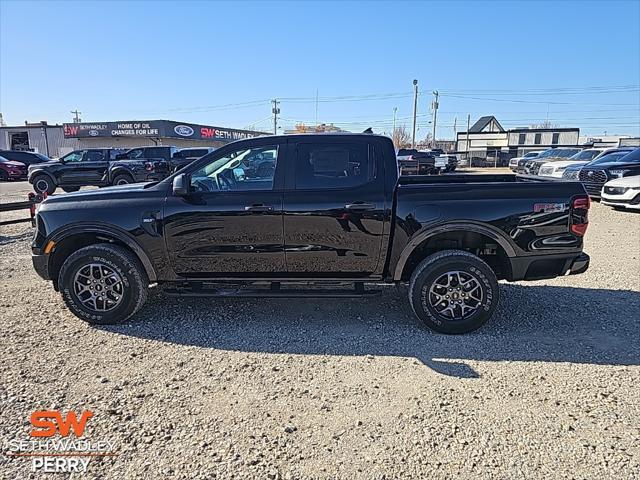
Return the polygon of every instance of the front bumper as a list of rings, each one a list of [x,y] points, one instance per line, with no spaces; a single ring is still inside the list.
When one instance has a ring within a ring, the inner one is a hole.
[[[570,255],[562,254],[510,257],[511,271],[510,281],[549,279],[568,274],[572,275],[583,273],[588,269],[590,260],[589,256],[584,253],[574,253]]]
[[[49,255],[43,254],[32,254],[32,262],[35,270],[38,275],[45,280],[51,280],[49,273]]]
[[[6,171],[8,179],[17,180],[26,180],[27,178],[27,173],[26,171],[22,172],[18,171],[8,171],[7,173]]]

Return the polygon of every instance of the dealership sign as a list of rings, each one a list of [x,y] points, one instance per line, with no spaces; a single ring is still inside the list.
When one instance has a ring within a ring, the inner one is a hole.
[[[64,123],[63,128],[65,138],[112,137],[131,137],[176,138],[203,140],[210,140],[226,142],[265,135],[261,132],[225,128],[176,122],[164,120],[152,120],[150,121],[133,121],[86,123]]]

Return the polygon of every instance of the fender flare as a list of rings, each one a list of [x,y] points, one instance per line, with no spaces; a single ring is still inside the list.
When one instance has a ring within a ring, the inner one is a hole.
[[[433,227],[428,226],[414,236],[406,246],[401,253],[395,268],[393,280],[397,281],[401,280],[402,274],[405,266],[410,256],[416,248],[429,239],[435,236],[443,233],[458,232],[470,232],[482,234],[490,238],[503,248],[509,258],[517,255],[515,250],[504,234],[488,226],[474,223],[467,223],[453,222],[438,225]]]
[[[41,169],[36,169],[32,170],[32,172],[28,174],[28,183],[33,184],[33,179],[37,176],[42,174],[48,176],[53,182],[56,187],[59,185],[54,175],[53,175],[45,170],[40,168]]]
[[[150,259],[144,250],[130,234],[123,230],[106,225],[100,225],[92,224],[84,225],[78,224],[73,226],[61,229],[53,233],[50,237],[46,239],[45,244],[50,241],[58,243],[73,235],[89,233],[100,234],[119,240],[132,250],[141,263],[151,283],[152,282],[157,282],[157,277],[155,269]]]

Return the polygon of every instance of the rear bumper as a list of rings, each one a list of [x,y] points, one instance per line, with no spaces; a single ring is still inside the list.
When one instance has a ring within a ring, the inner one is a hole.
[[[569,274],[573,275],[583,273],[589,268],[590,257],[584,253],[574,254],[569,255],[562,254],[558,255],[544,255],[524,257],[516,257],[510,258],[511,266],[511,277],[508,279],[512,281],[527,280],[538,280],[552,278]]]

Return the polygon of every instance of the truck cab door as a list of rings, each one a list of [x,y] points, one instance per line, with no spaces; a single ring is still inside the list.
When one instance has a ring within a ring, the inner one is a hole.
[[[216,155],[197,162],[186,170],[190,183],[189,194],[179,196],[168,194],[163,213],[164,235],[171,266],[175,273],[186,278],[283,276],[286,272],[282,212],[284,169],[281,160],[285,158],[286,140],[268,138],[264,139],[253,139],[245,146],[234,144],[221,148]],[[259,177],[246,174],[243,160],[259,151],[275,157],[277,167],[266,176]]]
[[[82,163],[86,150],[75,150],[62,157],[60,161],[61,164],[57,172],[57,183],[61,185],[75,185],[83,178],[82,167]]]
[[[384,178],[384,166],[381,153],[374,143],[365,139],[350,137],[341,138],[331,137],[324,139],[316,137],[297,142],[296,147],[291,149],[293,168],[289,168],[283,208],[285,243],[285,254],[288,272],[297,275],[305,273],[311,276],[343,277],[365,277],[380,274],[385,263],[381,261],[383,244],[386,240],[385,225],[391,205],[386,205]]]
[[[104,185],[108,184],[107,173],[109,165],[108,151],[103,149],[90,149],[85,151],[84,157],[82,163],[82,169],[85,175],[86,181],[90,185]]]

